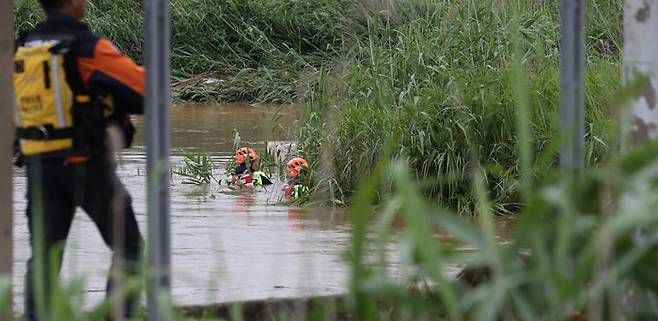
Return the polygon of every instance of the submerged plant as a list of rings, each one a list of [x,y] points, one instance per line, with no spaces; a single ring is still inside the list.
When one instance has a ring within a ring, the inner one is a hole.
[[[217,181],[214,176],[213,173],[215,166],[209,154],[195,154],[188,150],[183,151],[184,163],[182,166],[177,169],[173,170],[174,173],[184,178],[183,184],[190,184],[199,185],[208,184],[213,181]]]

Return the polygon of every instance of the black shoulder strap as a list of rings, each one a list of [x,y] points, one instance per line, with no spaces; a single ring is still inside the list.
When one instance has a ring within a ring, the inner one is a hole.
[[[25,42],[26,36],[27,38],[28,32],[26,31],[19,33],[18,37],[16,39],[14,49],[14,54],[15,54],[19,47],[23,46]]]
[[[72,35],[67,35],[66,37],[62,37],[57,45],[50,49],[54,52],[61,52],[64,56],[64,66],[66,73],[67,82],[73,91],[75,95],[87,95],[87,90],[80,76],[77,60],[77,56],[75,54],[75,50],[70,50],[78,44],[78,39]]]

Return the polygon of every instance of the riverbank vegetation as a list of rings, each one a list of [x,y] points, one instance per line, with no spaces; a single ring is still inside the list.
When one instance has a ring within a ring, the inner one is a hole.
[[[382,10],[372,10],[367,17],[368,28],[361,33],[336,66],[319,79],[313,96],[307,99],[305,125],[300,136],[308,158],[329,173],[344,194],[351,195],[362,179],[370,174],[386,140],[397,136],[392,157],[404,158],[414,171],[414,178],[425,182],[424,191],[426,195],[463,213],[474,213],[474,196],[469,188],[469,173],[474,161],[484,165],[487,187],[492,193],[498,214],[517,212],[519,208],[519,156],[516,147],[519,143],[517,120],[520,99],[525,101],[530,120],[529,145],[533,152],[529,160],[535,170],[529,175],[538,180],[555,171],[559,136],[559,2],[526,1],[515,3],[486,1],[394,1]],[[599,163],[614,146],[610,145],[614,95],[620,86],[621,1],[592,1],[589,11],[586,83],[587,120],[586,151],[588,164]],[[523,74],[521,80],[523,93],[520,97],[514,93],[514,58],[520,61]],[[518,38],[518,53],[514,56],[514,37]]]
[[[338,52],[343,50],[348,25],[353,22],[347,16],[354,6],[354,0],[259,1],[255,0],[172,0],[171,5],[171,59],[173,80],[176,98],[188,101],[249,101],[273,103],[289,103],[298,97],[301,84],[322,65],[331,64]],[[94,31],[111,39],[121,51],[141,62],[143,54],[143,1],[123,0],[114,1],[96,0],[89,1],[86,21]],[[44,18],[37,0],[15,0],[16,29],[19,33],[28,30]]]
[[[555,170],[559,136],[559,2],[538,0],[521,2],[432,0],[223,0],[218,2],[203,0],[172,0],[172,65],[176,98],[189,101],[224,100],[244,100],[274,103],[297,102],[303,109],[298,133],[300,153],[315,166],[316,198],[350,201],[359,182],[370,174],[385,141],[393,135],[397,138],[394,156],[406,159],[427,196],[462,213],[474,213],[474,197],[468,186],[470,168],[475,160],[484,165],[486,178],[499,214],[519,211],[519,158],[515,148],[519,143],[516,121],[518,110],[514,93],[513,36],[518,35],[518,59],[521,63],[524,94],[531,120],[529,142],[532,149],[533,179],[542,179]],[[620,63],[622,16],[622,1],[590,0],[588,8],[586,87],[587,116],[586,135],[587,164],[594,164],[605,159],[613,135],[614,94],[620,87]],[[88,22],[95,31],[112,39],[120,49],[139,61],[142,54],[142,1],[90,1]],[[17,0],[17,31],[26,30],[41,18],[34,1]]]

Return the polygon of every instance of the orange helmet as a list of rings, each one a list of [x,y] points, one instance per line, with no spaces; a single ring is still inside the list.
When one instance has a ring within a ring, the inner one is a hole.
[[[235,154],[236,160],[236,164],[240,164],[244,163],[247,157],[253,160],[257,159],[258,157],[255,150],[251,148],[243,147],[239,149],[238,149]]]
[[[305,159],[301,158],[294,158],[287,163],[288,177],[296,177],[300,174],[299,173],[303,168],[304,167],[308,168],[308,163]]]

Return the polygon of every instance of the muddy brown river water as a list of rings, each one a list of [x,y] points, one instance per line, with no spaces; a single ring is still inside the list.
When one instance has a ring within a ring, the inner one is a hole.
[[[313,295],[336,294],[344,292],[348,269],[341,256],[348,246],[350,229],[342,210],[320,209],[304,209],[273,204],[280,199],[280,184],[271,187],[268,192],[227,194],[216,183],[205,187],[183,184],[180,178],[174,174],[171,187],[173,298],[176,304],[200,304],[229,301]],[[213,106],[180,106],[172,109],[172,167],[180,166],[182,162],[181,152],[182,148],[211,154],[217,167],[223,167],[232,153],[235,130],[239,132],[243,143],[264,149],[264,142],[274,140],[281,141],[289,139],[290,129],[295,124],[295,115],[291,108],[252,107],[242,104]],[[62,277],[64,282],[84,276],[87,290],[87,305],[91,306],[103,300],[105,279],[109,267],[110,253],[93,224],[82,211],[78,209],[65,250]],[[146,232],[146,179],[145,175],[146,159],[143,135],[139,134],[132,149],[122,152],[118,175],[133,196],[133,203],[142,232]],[[17,310],[22,310],[24,263],[30,254],[25,215],[25,173],[18,169],[14,174],[15,223],[14,234],[14,304]],[[138,130],[143,127],[142,119],[137,119]]]
[[[191,305],[271,298],[282,298],[340,294],[345,292],[349,270],[343,254],[349,248],[351,229],[344,210],[323,208],[302,209],[279,204],[281,183],[277,183],[266,192],[227,194],[216,183],[203,187],[183,184],[180,177],[173,175],[171,183],[171,199],[173,299],[176,304]],[[198,152],[210,153],[221,174],[232,152],[236,129],[243,143],[264,150],[266,141],[289,141],[296,124],[295,111],[290,107],[252,107],[242,104],[212,106],[179,106],[172,109],[172,168],[183,164],[182,149]],[[110,254],[95,227],[82,211],[78,210],[66,246],[61,278],[65,283],[80,277],[84,278],[86,286],[86,307],[102,302],[110,258]],[[143,235],[146,230],[146,159],[141,118],[136,121],[139,133],[132,149],[122,152],[118,175],[133,197],[133,203]],[[14,184],[14,298],[15,311],[22,311],[23,276],[30,251],[25,216],[25,176],[23,171],[16,169]],[[392,274],[399,273],[396,263],[389,267]]]

